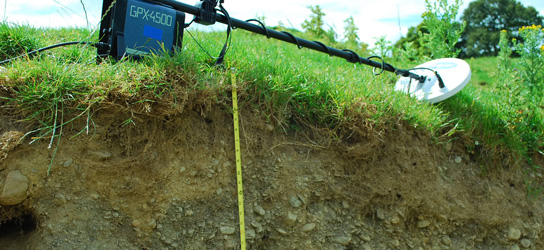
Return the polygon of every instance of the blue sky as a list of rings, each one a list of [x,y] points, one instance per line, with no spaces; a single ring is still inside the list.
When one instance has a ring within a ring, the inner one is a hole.
[[[425,0],[380,0],[368,1],[340,0],[285,0],[263,1],[231,0],[225,0],[224,6],[232,17],[243,20],[260,16],[266,17],[266,23],[271,26],[276,25],[280,22],[289,27],[300,29],[301,24],[311,13],[307,6],[319,4],[326,16],[324,18],[327,25],[333,27],[338,34],[343,34],[344,20],[352,15],[358,28],[361,41],[373,45],[376,38],[383,36],[392,41],[398,40],[401,35],[405,35],[409,27],[417,25],[421,22],[421,15],[425,10]],[[40,27],[51,27],[72,26],[87,27],[87,20],[91,28],[96,28],[99,24],[102,2],[101,0],[0,0],[0,17],[10,22],[22,23]],[[522,5],[535,7],[544,16],[544,0],[521,0]],[[468,6],[470,1],[465,1],[461,8],[460,13]],[[194,4],[198,0],[180,0],[185,3]],[[216,24],[214,28],[220,29],[224,25]],[[87,15],[85,15],[84,6],[86,11]]]

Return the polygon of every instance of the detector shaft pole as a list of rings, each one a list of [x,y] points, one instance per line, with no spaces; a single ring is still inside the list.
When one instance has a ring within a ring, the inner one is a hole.
[[[365,58],[359,56],[354,52],[347,50],[341,50],[327,46],[319,42],[311,41],[296,37],[289,33],[276,31],[274,30],[234,18],[230,18],[230,22],[232,26],[246,30],[255,33],[290,43],[295,44],[300,48],[304,47],[334,56],[343,58],[352,63],[359,63],[371,66],[386,71],[392,72],[398,75],[415,79],[421,82],[425,80],[425,76],[421,76],[413,73],[408,70],[398,69],[387,63],[375,61]],[[200,8],[173,0],[152,0],[155,2],[162,3],[170,6],[177,10],[198,16],[200,12]],[[228,21],[227,17],[221,14],[217,13],[216,18],[217,21],[228,25]]]

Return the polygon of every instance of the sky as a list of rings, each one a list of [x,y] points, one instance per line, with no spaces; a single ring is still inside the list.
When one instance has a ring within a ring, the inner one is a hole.
[[[344,20],[352,16],[359,31],[359,40],[372,46],[378,38],[385,36],[387,40],[395,42],[402,36],[406,35],[409,27],[418,25],[422,20],[421,15],[425,10],[425,0],[376,0],[372,1],[336,0],[281,0],[265,1],[225,0],[223,5],[231,17],[242,20],[258,17],[265,17],[266,26],[274,26],[281,22],[284,26],[301,30],[301,24],[310,17],[311,12],[308,6],[319,5],[325,14],[324,20],[326,24],[325,28],[331,27],[341,36],[344,32]],[[102,0],[0,0],[0,16],[2,20],[22,24],[27,24],[38,27],[53,27],[74,26],[95,28],[99,26],[102,4]],[[532,6],[544,16],[544,0],[520,0],[524,6]],[[465,0],[459,12],[461,14],[471,1]],[[193,5],[197,0],[180,0],[180,2]],[[211,27],[219,29],[225,28],[223,24],[218,23]]]

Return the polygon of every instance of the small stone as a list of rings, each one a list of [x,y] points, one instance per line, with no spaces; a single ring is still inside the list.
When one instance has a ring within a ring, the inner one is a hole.
[[[285,217],[285,222],[288,226],[292,226],[296,223],[297,215],[291,212],[288,212],[286,218]]]
[[[377,215],[378,219],[383,220],[385,219],[385,214],[384,210],[383,210],[380,208],[379,207],[376,211],[376,217]]]
[[[57,204],[62,205],[66,204],[66,197],[62,194],[56,194],[55,196]]]
[[[316,224],[314,223],[309,223],[305,225],[301,228],[302,233],[303,232],[308,232],[313,230],[314,228],[315,230]]]
[[[291,206],[294,206],[292,207],[297,208],[301,206],[302,204],[302,202],[295,196],[291,196],[290,201]]]
[[[336,237],[335,236],[334,241],[340,244],[341,245],[346,246],[350,243],[352,239],[351,237],[343,236],[338,236],[340,237]]]
[[[520,247],[516,244],[512,245],[509,247],[509,250],[520,250]]]
[[[419,229],[420,228],[425,228],[429,226],[431,224],[430,221],[426,220],[421,220],[423,221],[418,221],[417,225]]]
[[[348,209],[349,207],[349,203],[348,202],[344,200],[343,202],[342,200],[342,205],[344,209]]]
[[[449,246],[451,243],[451,238],[447,235],[446,235],[442,237],[442,243],[447,246]]]
[[[362,245],[363,249],[364,250],[372,250],[371,246],[367,243],[366,243]]]
[[[16,170],[8,173],[7,177],[6,177],[4,186],[2,192],[0,196],[0,204],[5,206],[10,205],[15,205],[21,203],[26,199],[27,195],[27,191],[29,186],[29,179],[18,170]]]
[[[460,164],[462,162],[462,158],[460,156],[456,156],[454,159],[454,162],[458,164]]]
[[[274,126],[270,124],[266,124],[265,126],[267,131],[273,131],[274,130]]]
[[[400,218],[397,216],[395,216],[391,218],[391,224],[394,224],[395,225],[399,223],[400,222]]]
[[[111,157],[113,155],[110,152],[106,151],[96,151],[90,150],[89,149],[88,154],[95,157],[96,159],[100,160],[104,160]]]
[[[521,241],[521,245],[525,248],[529,248],[531,245],[531,241],[528,239],[522,239]]]
[[[451,151],[453,147],[453,144],[451,142],[447,142],[445,146],[446,151]]]
[[[521,231],[519,229],[513,228],[509,228],[509,230],[507,236],[508,240],[511,241],[516,241],[520,239],[521,235]]]
[[[132,223],[133,227],[140,227],[141,225],[141,221],[136,219],[137,220],[133,220]]]
[[[362,234],[360,237],[363,241],[368,242],[372,239],[371,238],[368,234]]]
[[[225,249],[234,249],[238,246],[237,242],[231,239],[226,239],[224,243]]]
[[[230,235],[234,233],[235,232],[235,228],[230,226],[221,226],[220,229],[221,234],[226,235]]]
[[[73,159],[71,158],[69,159],[63,163],[64,168],[65,167],[68,167],[72,165],[73,163]]]
[[[448,221],[448,218],[444,215],[438,215],[437,217],[439,221],[444,222],[444,223]]]
[[[263,216],[267,213],[266,212],[262,207],[257,205],[257,206],[254,207],[254,210],[258,215]]]
[[[277,228],[276,231],[282,235],[285,235],[283,236],[287,235],[287,234],[286,230],[285,230],[281,228]]]
[[[256,235],[256,233],[254,229],[252,228],[248,228],[246,231],[246,238],[249,239],[254,239]]]
[[[155,229],[157,225],[156,221],[153,217],[148,223],[147,226],[152,229]]]
[[[258,233],[262,232],[264,230],[261,223],[254,221],[255,222],[251,222],[251,226],[255,228]]]
[[[298,199],[299,198],[303,205],[307,205],[307,203],[306,199],[303,195],[299,194],[297,194]]]
[[[398,248],[400,245],[400,241],[397,239],[393,239],[391,243],[392,246]]]

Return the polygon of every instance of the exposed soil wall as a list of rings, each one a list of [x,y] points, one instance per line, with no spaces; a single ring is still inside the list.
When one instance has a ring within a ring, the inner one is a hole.
[[[281,126],[264,121],[258,114],[246,110],[241,113],[241,135],[248,249],[491,249],[544,248],[542,225],[544,215],[542,199],[528,200],[521,170],[513,168],[495,169],[487,167],[469,155],[462,144],[437,145],[429,136],[401,124],[377,136],[349,138],[327,144],[326,133],[285,131]],[[112,108],[96,112],[90,132],[74,136],[86,125],[84,120],[64,127],[61,142],[55,155],[56,140],[50,149],[48,137],[31,144],[29,137],[16,144],[29,129],[7,117],[0,118],[0,188],[6,189],[9,174],[18,171],[27,178],[28,187],[22,201],[15,205],[1,205],[0,248],[11,249],[239,249],[239,238],[233,130],[231,113],[221,107],[214,107],[207,111],[195,110],[167,116],[132,116],[134,123],[122,124],[132,115]],[[46,171],[52,160],[52,170],[48,176]]]

